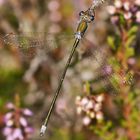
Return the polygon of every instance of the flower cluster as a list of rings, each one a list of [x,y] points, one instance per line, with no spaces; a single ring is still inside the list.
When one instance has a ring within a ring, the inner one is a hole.
[[[134,23],[134,22],[136,23],[140,23],[140,0],[133,0],[135,1],[127,0],[115,0],[114,5],[108,6],[107,8],[108,12],[112,15],[111,20],[113,23],[117,23],[119,20],[119,16],[122,15],[125,20],[130,21]]]
[[[3,130],[3,134],[6,138],[6,140],[24,140],[28,138],[31,133],[33,133],[33,129],[27,121],[27,118],[32,116],[34,114],[28,109],[22,109],[17,107],[13,104],[12,103],[8,103],[7,106],[6,106],[9,111],[9,112],[5,114],[4,118],[5,128]]]
[[[84,125],[88,125],[94,120],[100,121],[103,120],[102,105],[102,104],[104,100],[104,94],[100,94],[102,95],[95,95],[94,97],[94,95],[83,97],[79,96],[78,95],[76,99],[77,111],[78,114],[82,114],[84,115],[83,119],[83,123]]]

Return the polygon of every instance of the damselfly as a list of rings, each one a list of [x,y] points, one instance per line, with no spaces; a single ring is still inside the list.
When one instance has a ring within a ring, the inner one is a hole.
[[[16,46],[21,52],[25,51],[25,54],[29,52],[31,52],[31,55],[35,55],[37,50],[39,50],[41,49],[47,52],[48,53],[53,49],[55,49],[57,47],[54,42],[55,42],[55,39],[61,39],[63,40],[65,37],[65,35],[60,37],[60,38],[59,37],[59,36],[55,38],[54,36],[48,35],[47,36],[45,32],[42,37],[39,33],[38,36],[33,36],[33,34],[15,35],[17,34],[10,33],[12,34],[7,34],[7,35],[3,37],[4,43],[10,46]],[[104,59],[108,54],[107,55],[104,51],[104,48],[95,47],[92,43],[89,42],[85,51],[81,52],[81,58],[88,56],[89,58],[93,58],[101,68],[102,72],[102,78],[104,85],[104,86],[109,83],[111,85],[109,88],[110,92],[112,90],[116,92],[120,91],[119,90],[119,86],[121,82],[123,83],[127,83],[127,81],[131,82],[132,78],[132,76],[130,72],[126,73],[122,71],[122,74],[121,72],[120,76],[122,80],[123,81],[119,81],[119,80],[115,78],[116,75],[117,74],[112,72],[112,69],[107,62],[98,59],[101,57],[101,59]],[[61,77],[60,78],[59,82],[58,87],[55,94],[53,99],[47,116],[43,125],[42,126],[40,133],[42,135],[45,133],[47,125],[51,115],[53,109],[57,98],[59,94],[68,68],[69,68],[70,64],[75,52],[78,45],[82,39],[88,27],[88,24],[92,22],[94,19],[94,10],[90,8],[86,11],[83,11],[79,13],[80,19],[79,24],[76,32],[74,38],[75,39],[74,44],[70,53],[70,55],[66,64],[63,72]],[[53,48],[46,45],[46,43],[49,45],[54,46]],[[112,58],[112,63],[114,62]]]

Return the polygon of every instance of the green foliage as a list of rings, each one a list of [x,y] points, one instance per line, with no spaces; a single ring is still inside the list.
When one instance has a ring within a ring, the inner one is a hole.
[[[136,37],[136,35],[132,35],[134,36],[129,37],[127,41],[126,40],[126,45],[125,46],[126,52],[125,57],[128,58],[134,55],[134,48],[131,47],[131,45],[135,39]]]
[[[107,41],[110,47],[114,50],[116,50],[115,43],[114,42],[114,38],[111,36],[110,35],[107,39]]]
[[[140,131],[139,127],[140,121],[139,117],[140,115],[140,111],[138,106],[140,98],[139,91],[136,90],[136,82],[134,79],[135,71],[130,69],[128,65],[128,59],[131,57],[135,57],[135,53],[134,46],[138,30],[138,26],[137,25],[128,23],[124,17],[124,13],[118,14],[119,20],[117,24],[115,25],[117,30],[116,34],[114,29],[114,35],[109,35],[107,39],[108,44],[110,48],[110,50],[113,50],[113,56],[108,59],[108,65],[109,63],[112,67],[114,73],[111,75],[110,80],[112,84],[118,91],[120,93],[112,102],[116,107],[118,110],[117,118],[116,116],[114,121],[110,119],[108,115],[107,117],[102,124],[96,124],[96,125],[91,127],[91,128],[96,135],[102,140],[121,140],[140,139],[140,135],[139,137]],[[122,84],[124,79],[126,85],[125,86]],[[123,71],[121,70],[125,70],[123,74],[119,74]],[[121,76],[125,73],[125,77]],[[118,125],[115,123],[118,122]],[[118,132],[120,131],[121,133]]]
[[[67,129],[61,129],[57,130],[59,129],[55,130],[53,135],[51,139],[50,137],[50,140],[58,140],[58,138],[62,140],[85,140],[83,133],[79,132],[74,133],[76,132],[72,132]]]
[[[130,37],[134,35],[136,36],[136,34],[138,30],[138,26],[132,26],[129,30],[127,34],[129,38]]]
[[[126,21],[124,17],[123,13],[119,15],[119,20],[120,26],[125,26],[126,25]]]
[[[113,125],[111,121],[107,121],[103,122],[100,126],[92,126],[91,128],[97,136],[98,136],[103,140],[111,140],[115,139],[115,133],[111,130],[113,127]]]
[[[117,51],[117,50],[120,45],[121,41],[120,36],[116,34],[115,36],[109,36],[107,37],[107,41],[109,46],[113,51]]]
[[[1,101],[4,102],[8,100],[10,100],[14,98],[14,95],[15,93],[20,91],[21,94],[22,92],[24,94],[26,89],[25,88],[25,84],[23,84],[22,79],[21,81],[23,74],[23,72],[19,70],[14,70],[0,69],[0,73],[1,77],[0,82],[0,96],[3,100]],[[21,88],[22,90],[22,91],[21,93]]]

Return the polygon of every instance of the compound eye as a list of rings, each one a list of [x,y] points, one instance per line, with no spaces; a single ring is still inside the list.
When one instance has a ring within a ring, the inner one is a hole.
[[[94,20],[94,16],[92,16],[90,18],[92,22]]]
[[[84,11],[81,11],[79,14],[79,16],[83,16],[84,15]]]

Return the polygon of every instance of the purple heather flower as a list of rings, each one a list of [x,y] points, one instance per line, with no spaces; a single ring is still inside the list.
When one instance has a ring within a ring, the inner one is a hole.
[[[116,8],[122,8],[123,5],[121,0],[117,0],[117,2],[116,0],[114,4]]]
[[[111,21],[113,24],[117,24],[119,20],[119,17],[117,16],[113,16],[112,18],[111,16]]]
[[[130,65],[134,65],[136,63],[136,59],[132,57],[128,59],[128,64]]]
[[[25,130],[26,133],[33,133],[34,129],[31,127],[26,127]]]
[[[77,96],[76,98],[76,102],[75,102],[77,106],[77,114],[84,114],[83,123],[85,125],[89,125],[93,119],[95,119],[99,120],[99,121],[103,119],[103,113],[101,112],[102,108],[102,103],[104,100],[104,94],[100,94],[102,95],[91,96],[87,96],[83,97]]]
[[[6,125],[6,126],[10,127],[13,126],[14,122],[13,120],[7,120]]]
[[[102,108],[102,104],[100,103],[96,103],[94,109],[96,112],[100,111]]]
[[[13,114],[12,112],[9,112],[5,114],[4,119],[5,122],[10,119],[12,118]]]
[[[132,13],[130,12],[126,12],[128,13],[124,13],[124,18],[127,20],[131,18],[132,17]]]
[[[27,116],[28,117],[33,115],[32,111],[30,111],[30,110],[26,108],[27,109],[18,108],[20,107],[15,107],[14,104],[10,103],[8,103],[6,107],[9,109],[9,112],[5,114],[4,119],[5,125],[6,125],[4,129],[3,130],[3,134],[6,138],[6,140],[23,140],[28,138],[29,134],[33,133],[33,129],[29,124],[27,120]],[[11,109],[15,109],[13,110],[11,112]]]
[[[85,107],[87,109],[93,109],[95,103],[93,101],[89,101]]]
[[[120,21],[118,20],[120,15],[123,15],[125,20],[129,20],[130,21],[129,24],[132,23],[132,24],[137,22],[140,23],[139,8],[140,10],[140,0],[134,0],[134,2],[130,2],[129,0],[122,1],[124,0],[115,0],[114,3],[114,7],[113,5],[109,6],[108,7],[107,9],[110,15],[111,15],[111,19],[112,23],[116,24]],[[118,19],[116,17],[117,15]]]
[[[15,107],[13,103],[7,103],[6,106],[6,108],[11,109],[15,109]]]
[[[102,95],[98,95],[96,98],[96,101],[100,103],[103,102],[105,97],[103,96],[105,95],[100,94]]]
[[[89,101],[88,98],[87,99],[86,97],[81,100],[81,105],[85,106],[86,105],[87,105]]]
[[[138,6],[140,6],[140,0],[135,0],[135,4]]]
[[[137,11],[136,14],[136,21],[140,23],[140,11]]]
[[[103,113],[101,112],[97,112],[96,115],[96,119],[99,121],[103,120]]]
[[[11,135],[12,131],[12,128],[8,127],[5,127],[3,130],[3,134],[6,136]]]
[[[23,131],[19,128],[16,128],[13,133],[13,140],[15,139],[16,140],[16,139],[21,140],[25,139],[24,138],[22,132]]]
[[[20,119],[19,120],[21,125],[25,127],[28,125],[27,121],[24,117],[20,117]]]
[[[105,74],[110,75],[112,72],[112,67],[109,65],[108,65],[104,67],[103,70],[103,74],[104,74],[107,75]]]
[[[109,14],[114,15],[116,11],[116,8],[115,7],[111,5],[112,6],[108,6],[107,9],[109,13]]]
[[[91,118],[86,116],[86,117],[83,118],[83,124],[85,125],[89,125],[91,121]]]
[[[26,108],[27,109],[23,109],[23,114],[27,116],[32,116],[33,114],[34,113],[30,110]]]
[[[127,1],[123,3],[123,6],[126,11],[129,11],[130,9],[130,2]]]
[[[11,135],[9,135],[6,140],[13,140],[13,136]]]

